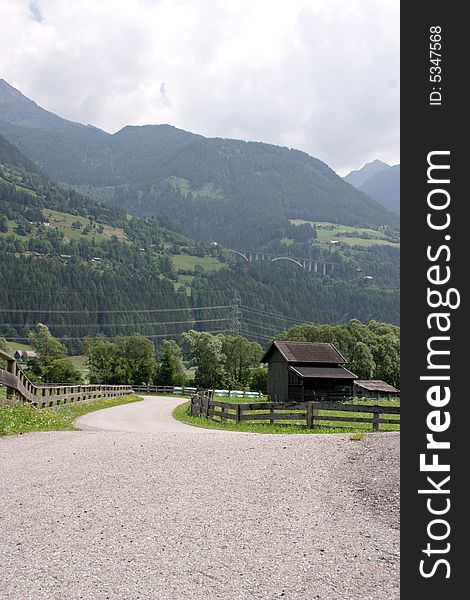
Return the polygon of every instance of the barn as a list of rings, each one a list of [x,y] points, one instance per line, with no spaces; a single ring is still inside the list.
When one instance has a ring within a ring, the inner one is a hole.
[[[260,361],[268,364],[268,395],[272,401],[338,400],[353,395],[353,383],[358,377],[344,367],[347,361],[332,343],[322,343],[274,341]]]
[[[372,398],[395,397],[400,397],[400,391],[393,386],[381,380],[356,380],[354,383],[354,396]]]

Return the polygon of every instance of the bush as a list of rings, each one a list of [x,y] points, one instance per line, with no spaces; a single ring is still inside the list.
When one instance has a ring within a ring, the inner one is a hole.
[[[251,370],[250,391],[257,391],[266,392],[268,385],[268,369],[264,367],[258,367]]]
[[[81,374],[74,366],[69,358],[60,358],[53,361],[43,369],[42,378],[45,383],[62,383],[66,384],[79,383],[82,381]]]

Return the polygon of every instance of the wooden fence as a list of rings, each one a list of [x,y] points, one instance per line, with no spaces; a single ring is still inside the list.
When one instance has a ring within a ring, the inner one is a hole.
[[[197,387],[188,387],[166,386],[139,385],[134,385],[133,388],[134,392],[138,393],[163,394],[172,394],[191,395],[197,393]]]
[[[194,395],[199,389],[195,387],[161,386],[145,386],[141,385],[139,386],[133,386],[133,390],[137,393],[168,394]],[[221,390],[210,390],[216,395],[222,395],[230,397],[262,397],[264,393],[242,390]]]
[[[15,399],[32,404],[40,408],[45,408],[67,403],[74,403],[99,399],[110,398],[134,394],[131,386],[89,385],[37,385],[29,380],[12,357],[0,350],[0,358],[7,362],[7,370],[0,369],[0,383],[6,387],[7,398]]]
[[[323,421],[343,423],[363,423],[372,424],[372,431],[378,431],[382,424],[400,425],[399,418],[390,418],[386,415],[400,415],[400,407],[388,407],[377,405],[351,405],[333,402],[316,402],[310,401],[301,403],[295,402],[271,402],[241,403],[221,402],[213,399],[210,393],[200,391],[191,398],[191,416],[200,416],[217,421],[251,422],[260,421],[272,424],[281,422],[304,421],[308,428],[313,428]],[[371,416],[359,416],[353,415],[348,417],[347,413],[364,413]],[[344,412],[344,416],[325,414],[330,412]]]

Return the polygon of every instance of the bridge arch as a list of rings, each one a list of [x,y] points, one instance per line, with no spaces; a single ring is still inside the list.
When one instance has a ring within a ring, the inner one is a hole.
[[[292,262],[302,268],[304,268],[304,265],[300,262],[290,257],[277,257],[273,259],[272,258],[271,262],[279,261],[280,260],[284,260]]]
[[[241,252],[240,252],[236,250],[231,249],[230,251],[238,255],[244,259],[245,261],[250,262],[247,256]]]

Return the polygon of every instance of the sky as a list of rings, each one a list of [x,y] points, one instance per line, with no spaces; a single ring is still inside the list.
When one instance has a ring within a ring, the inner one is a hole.
[[[168,124],[210,137],[224,137],[265,142],[300,149],[322,160],[342,175],[376,158],[393,165],[399,162],[399,0],[0,0],[0,76],[41,106],[70,120],[92,124],[112,133],[127,125]]]

